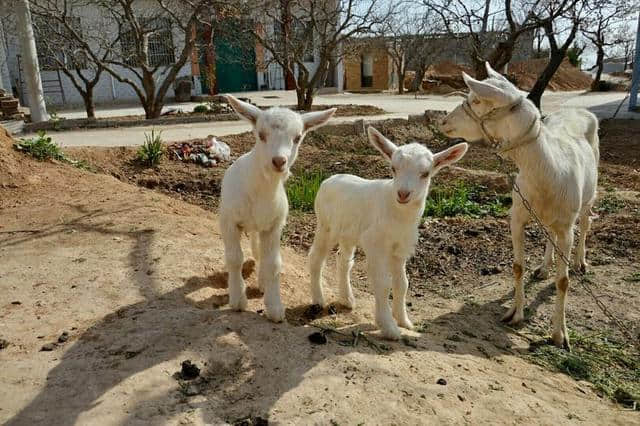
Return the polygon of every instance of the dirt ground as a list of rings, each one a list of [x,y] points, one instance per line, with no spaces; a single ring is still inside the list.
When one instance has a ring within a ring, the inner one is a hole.
[[[282,291],[287,310],[287,324],[268,323],[249,261],[247,265],[250,304],[248,313],[235,313],[228,310],[222,248],[215,213],[223,167],[210,169],[166,161],[156,169],[142,169],[134,163],[131,149],[68,149],[69,156],[89,162],[94,173],[66,165],[36,162],[10,149],[10,139],[0,134],[0,337],[7,342],[0,351],[0,423],[12,425],[131,424],[264,424],[265,419],[274,424],[640,424],[639,414],[616,405],[587,383],[530,363],[531,343],[547,334],[554,293],[552,280],[528,284],[528,322],[517,331],[501,325],[498,320],[511,300],[510,247],[506,217],[427,218],[416,253],[410,264],[409,314],[417,328],[402,342],[379,341],[373,327],[373,297],[369,294],[360,254],[353,272],[358,307],[352,311],[313,312],[309,305],[306,252],[313,235],[313,214],[293,211],[284,237]],[[640,307],[638,282],[626,279],[639,271],[640,237],[638,149],[640,130],[636,123],[603,123],[602,198],[588,247],[598,294],[638,334]],[[294,173],[355,171],[366,177],[387,175],[386,166],[361,137],[345,138],[313,134],[304,141]],[[483,148],[474,146],[459,168],[436,177],[436,186],[459,179],[485,186],[487,192],[504,193],[508,187],[504,167]],[[584,334],[613,328],[581,287],[572,285],[568,311],[568,327]],[[425,128],[416,125],[381,130],[401,144],[413,138],[440,149],[447,142],[434,140]],[[542,243],[538,230],[529,227],[527,252],[530,267],[541,259]],[[225,138],[235,156],[251,148],[250,134]],[[327,345],[312,345],[307,337],[319,327],[336,329],[345,335],[329,333]],[[178,374],[183,360],[190,360],[202,369],[199,379],[186,380]],[[324,275],[333,289],[333,268],[330,264]],[[358,330],[366,332],[355,344],[350,335]],[[40,349],[61,339],[49,352]]]

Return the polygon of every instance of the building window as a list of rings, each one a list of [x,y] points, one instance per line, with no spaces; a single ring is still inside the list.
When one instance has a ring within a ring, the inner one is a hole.
[[[148,37],[147,50],[147,65],[151,67],[156,67],[169,66],[175,63],[175,53],[171,23],[170,19],[166,18],[140,18],[139,21],[144,32],[144,36]],[[121,49],[124,62],[130,66],[139,66],[140,62],[137,53],[137,46],[138,40],[133,30],[129,30],[121,32]]]
[[[34,16],[33,27],[34,25],[34,34],[40,69],[43,71],[57,70],[62,68],[87,69],[87,57],[79,42],[78,42],[65,25],[57,21],[44,19],[42,16]],[[68,17],[67,21],[70,27],[82,38],[81,17]]]

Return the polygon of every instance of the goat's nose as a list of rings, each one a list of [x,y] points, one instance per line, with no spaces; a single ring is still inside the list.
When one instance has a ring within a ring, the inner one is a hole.
[[[408,199],[410,195],[410,191],[403,190],[399,190],[398,193],[398,198],[400,201],[404,201]]]
[[[277,157],[273,157],[272,160],[272,164],[273,164],[275,168],[279,170],[283,168],[283,167],[286,163],[287,159],[285,157],[279,156]]]

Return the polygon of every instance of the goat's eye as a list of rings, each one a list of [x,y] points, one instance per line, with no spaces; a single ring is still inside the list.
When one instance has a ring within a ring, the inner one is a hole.
[[[302,137],[302,135],[299,135],[297,136],[293,139],[293,141],[296,145],[297,144],[299,143]]]
[[[259,138],[262,142],[266,142],[266,134],[263,132],[259,132],[259,135],[258,133]]]
[[[429,177],[429,172],[427,172],[429,171],[425,172],[420,176],[424,179],[425,179]]]

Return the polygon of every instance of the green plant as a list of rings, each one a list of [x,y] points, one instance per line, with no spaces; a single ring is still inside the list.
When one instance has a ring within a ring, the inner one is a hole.
[[[434,188],[426,201],[424,216],[437,217],[449,217],[461,215],[472,216],[476,217],[489,215],[498,217],[507,215],[508,209],[509,201],[508,197],[493,195],[490,199],[483,202],[476,201],[479,197],[482,188],[478,186],[470,186],[463,182],[458,182],[453,188],[445,189]]]
[[[57,144],[53,142],[51,137],[47,136],[45,131],[39,131],[36,138],[22,139],[14,145],[15,148],[28,154],[41,161],[53,159],[54,160],[63,161],[67,161],[66,157]]]
[[[629,407],[637,406],[640,401],[640,361],[637,353],[633,353],[632,348],[611,339],[604,334],[586,336],[570,330],[573,351],[570,353],[550,345],[540,345],[526,357],[535,363],[549,369],[562,372],[578,380],[584,380],[593,384],[596,390],[619,403]]]
[[[584,49],[574,45],[574,46],[568,49],[567,52],[567,57],[570,63],[575,67],[580,68],[582,63],[581,55]]]
[[[196,106],[195,106],[193,110],[194,113],[207,113],[209,110],[210,109],[206,106],[208,105],[201,104]]]
[[[610,213],[616,213],[625,207],[625,204],[623,200],[619,199],[616,195],[608,193],[603,197],[598,206],[597,209],[599,212]]]
[[[165,148],[161,137],[162,131],[156,133],[154,129],[150,134],[145,133],[145,141],[142,146],[138,149],[137,156],[138,161],[143,164],[148,166],[153,167],[160,163],[165,151]]]
[[[305,172],[289,180],[286,187],[286,190],[290,205],[292,209],[304,211],[312,211],[314,206],[314,201],[321,183],[327,176],[321,172]]]

